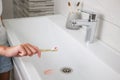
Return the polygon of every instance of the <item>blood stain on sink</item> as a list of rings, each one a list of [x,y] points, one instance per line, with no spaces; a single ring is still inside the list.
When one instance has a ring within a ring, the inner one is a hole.
[[[46,69],[45,71],[44,69],[44,74],[47,75],[49,75],[53,73],[53,70],[51,69]]]

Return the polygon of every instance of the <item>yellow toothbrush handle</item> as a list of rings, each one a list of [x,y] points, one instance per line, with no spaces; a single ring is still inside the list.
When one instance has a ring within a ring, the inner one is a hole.
[[[41,52],[54,52],[58,50],[45,49],[40,49]]]

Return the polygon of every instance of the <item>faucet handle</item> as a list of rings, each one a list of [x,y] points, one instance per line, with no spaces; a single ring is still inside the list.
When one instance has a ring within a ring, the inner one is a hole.
[[[96,21],[96,16],[97,18],[96,14],[89,14],[89,19],[88,20],[89,22],[93,22]]]
[[[84,13],[89,14],[89,19],[88,20],[89,22],[93,22],[97,20],[97,13],[96,12],[88,11],[90,10],[85,10],[81,9],[83,10],[78,10]]]

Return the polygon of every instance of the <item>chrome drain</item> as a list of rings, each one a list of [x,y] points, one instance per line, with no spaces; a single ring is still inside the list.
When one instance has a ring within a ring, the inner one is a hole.
[[[72,69],[68,67],[65,67],[60,70],[64,73],[71,73],[73,70]]]

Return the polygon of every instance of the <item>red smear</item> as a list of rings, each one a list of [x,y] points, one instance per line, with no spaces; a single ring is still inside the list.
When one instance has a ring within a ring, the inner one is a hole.
[[[45,75],[49,75],[53,73],[53,70],[52,69],[48,69],[44,71],[44,73]]]
[[[58,47],[54,47],[55,50],[58,50]]]

